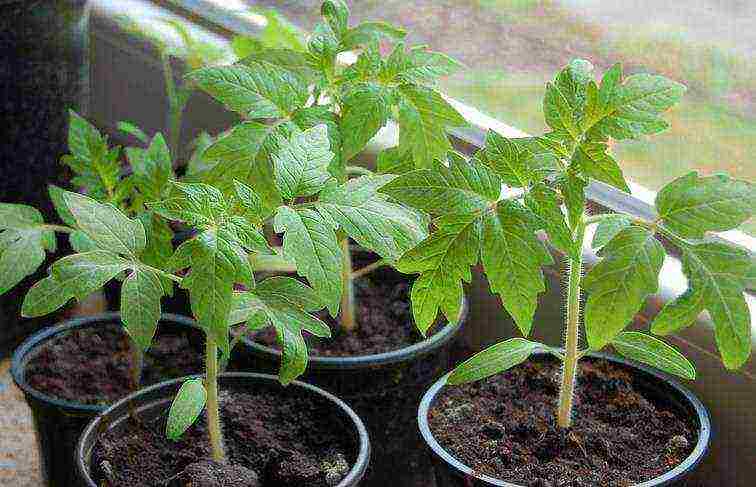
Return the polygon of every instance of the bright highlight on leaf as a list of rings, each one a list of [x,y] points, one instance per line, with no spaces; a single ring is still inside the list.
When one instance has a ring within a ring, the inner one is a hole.
[[[637,332],[621,332],[612,342],[612,346],[621,354],[626,357],[652,366],[659,369],[693,381],[696,375],[694,367],[680,352],[663,342],[649,335]]]

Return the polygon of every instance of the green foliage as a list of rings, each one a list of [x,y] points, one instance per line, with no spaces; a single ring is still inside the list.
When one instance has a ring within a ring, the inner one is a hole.
[[[191,379],[184,382],[181,386],[171,405],[166,425],[166,437],[172,440],[177,441],[183,434],[196,420],[204,409],[207,398],[207,393],[201,379]]]
[[[520,338],[512,338],[492,346],[478,353],[458,366],[448,377],[447,384],[456,385],[479,380],[507,370],[523,362],[535,351],[542,347],[541,344]]]
[[[636,332],[622,332],[613,339],[612,345],[619,353],[628,358],[650,365],[654,367],[690,380],[694,380],[696,375],[694,366],[678,351],[665,343],[647,334]]]
[[[55,252],[56,242],[54,232],[45,228],[41,213],[32,207],[16,204],[0,203],[0,294],[5,293],[16,285],[24,278],[34,273],[45,260],[46,252]]]
[[[285,386],[305,371],[308,362],[307,347],[302,335],[305,331],[319,337],[330,338],[330,331],[327,325],[309,313],[321,309],[323,305],[318,293],[295,279],[280,277],[273,277],[260,282],[254,290],[235,294],[230,323],[248,322],[249,328],[256,330],[269,325],[275,328],[278,340],[283,352],[283,357],[279,379]]]

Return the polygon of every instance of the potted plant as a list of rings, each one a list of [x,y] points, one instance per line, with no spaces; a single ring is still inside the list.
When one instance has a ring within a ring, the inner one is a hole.
[[[202,363],[190,349],[201,348],[201,333],[191,319],[173,315],[160,315],[160,308],[142,308],[135,298],[142,292],[141,287],[155,282],[127,267],[103,261],[102,238],[85,216],[77,217],[66,199],[76,195],[50,184],[49,197],[63,224],[46,224],[40,212],[29,205],[0,203],[2,247],[0,251],[2,291],[7,291],[27,276],[34,274],[46,259],[46,252],[55,252],[58,245],[56,233],[68,236],[68,246],[76,252],[52,265],[50,276],[31,287],[20,310],[25,317],[42,317],[65,305],[73,298],[80,300],[105,286],[112,295],[118,296],[118,282],[122,280],[120,314],[112,313],[67,321],[30,336],[15,352],[12,367],[14,381],[22,389],[33,412],[46,478],[51,485],[70,485],[75,472],[70,459],[74,445],[87,422],[114,401],[139,388],[142,382],[151,383],[200,371]],[[143,147],[111,147],[107,138],[77,113],[70,111],[68,141],[70,151],[61,161],[75,174],[70,183],[90,195],[82,200],[94,214],[105,212],[130,231],[139,242],[139,261],[156,269],[163,269],[173,252],[173,231],[168,223],[145,206],[145,202],[160,199],[170,180],[175,178],[167,145],[161,134],[157,134]],[[120,158],[124,151],[130,164],[130,174],[122,173]],[[172,293],[171,283],[162,276],[160,285],[167,295]],[[158,322],[161,329],[151,349]]]
[[[417,474],[419,443],[414,427],[415,412],[423,389],[448,366],[448,351],[459,326],[431,328],[436,316],[417,306],[413,317],[422,333],[415,333],[409,303],[410,278],[389,268],[402,254],[425,238],[429,221],[420,213],[401,206],[377,190],[405,170],[431,167],[434,159],[452,148],[445,130],[466,122],[433,86],[438,78],[456,70],[460,66],[447,56],[419,47],[405,48],[403,31],[382,22],[365,22],[350,26],[348,9],[343,1],[327,1],[322,4],[323,21],[316,26],[305,47],[273,48],[255,43],[248,45],[250,56],[233,65],[202,68],[186,75],[189,82],[238,114],[243,120],[217,139],[202,155],[206,168],[186,180],[213,185],[227,195],[250,194],[249,203],[268,224],[270,243],[281,243],[274,256],[257,255],[256,271],[291,269],[307,280],[329,311],[319,315],[331,324],[335,335],[330,341],[307,339],[312,352],[304,379],[338,394],[352,404],[369,427],[375,448],[371,483]],[[256,370],[275,370],[282,356],[274,333],[257,332],[242,337]],[[381,128],[392,122],[399,126],[399,145],[379,153],[376,173],[351,163]],[[460,293],[447,316],[450,323],[459,324],[465,301]],[[350,51],[358,54],[351,66],[340,62]],[[329,144],[334,157],[324,157]]]
[[[306,331],[325,337],[331,333],[327,326],[307,312],[322,308],[321,297],[305,284],[290,278],[274,277],[255,284],[249,254],[270,251],[260,230],[261,212],[255,190],[236,180],[234,196],[226,197],[220,190],[203,183],[181,183],[171,180],[166,146],[158,134],[148,148],[129,154],[135,170],[127,187],[157,195],[144,209],[152,219],[157,215],[192,226],[193,236],[179,246],[169,259],[156,264],[150,250],[156,237],[146,229],[151,220],[126,215],[139,198],[134,194],[122,201],[121,180],[114,176],[115,153],[90,125],[73,114],[71,149],[75,155],[86,146],[96,172],[86,172],[82,161],[66,161],[78,169],[80,181],[89,181],[91,193],[104,197],[107,202],[64,190],[53,191],[62,219],[72,225],[47,225],[31,206],[3,204],[4,243],[25,244],[19,259],[32,259],[52,246],[55,231],[70,234],[75,252],[52,264],[49,276],[33,286],[25,298],[23,311],[30,315],[48,313],[74,298],[81,298],[113,279],[122,277],[121,320],[134,343],[139,363],[142,351],[150,346],[160,317],[161,298],[172,291],[174,281],[189,292],[193,312],[204,335],[206,378],[170,382],[136,393],[108,410],[85,438],[79,480],[54,478],[60,485],[95,485],[93,478],[117,485],[152,484],[178,477],[189,483],[212,477],[219,479],[237,478],[237,485],[258,485],[258,474],[266,483],[306,481],[313,485],[356,485],[367,467],[368,445],[363,425],[347,406],[321,390],[301,384],[286,390],[272,384],[274,377],[249,374],[223,377],[231,398],[222,400],[218,387],[221,368],[231,353],[230,324],[247,320],[254,329],[271,323],[279,332],[286,351],[279,381],[288,385],[301,371],[307,357],[301,333]],[[208,434],[207,455],[182,445],[174,458],[160,457],[158,467],[136,471],[132,466],[144,464],[145,456],[124,454],[131,446],[118,440],[138,437],[146,451],[184,434],[205,409],[207,421],[187,433],[194,436]],[[282,140],[281,155],[299,151],[310,158],[282,161],[292,170],[299,163],[327,164],[331,157],[324,125]],[[14,375],[23,388],[30,363],[44,351],[38,345],[44,337],[20,347],[14,362]],[[231,422],[247,435],[223,438],[220,419],[222,401]],[[257,434],[259,458],[239,458],[239,451],[249,452],[248,435]],[[271,420],[263,427],[247,415],[254,409]],[[45,446],[63,451],[66,446],[48,438]],[[49,399],[32,388],[28,392],[37,399]],[[128,435],[116,427],[127,421]],[[186,457],[195,454],[194,461],[187,469]],[[234,286],[244,286],[245,291],[234,293]],[[81,353],[96,354],[96,350],[79,349]],[[51,400],[52,407],[68,406]],[[142,473],[154,476],[140,481]],[[130,204],[123,209],[117,206],[126,201]],[[125,408],[127,419],[118,415]],[[324,437],[333,442],[324,447]]]
[[[595,82],[591,63],[575,59],[548,84],[544,100],[545,119],[551,131],[542,136],[510,140],[490,131],[484,147],[468,161],[452,155],[447,165],[408,172],[392,180],[380,191],[435,217],[435,231],[396,263],[400,271],[421,273],[417,281],[428,285],[413,292],[413,305],[446,312],[445,303],[456,303],[471,266],[481,260],[491,286],[526,338],[530,333],[538,296],[544,289],[541,268],[553,259],[535,232],[544,229],[553,245],[564,254],[568,265],[564,349],[558,349],[523,338],[511,338],[478,353],[439,381],[425,395],[418,416],[420,428],[437,461],[437,476],[443,485],[665,485],[679,481],[704,456],[710,435],[707,411],[694,396],[671,379],[636,362],[691,380],[695,377],[694,367],[681,353],[653,335],[667,335],[691,324],[703,309],[709,312],[724,365],[730,370],[740,368],[751,354],[750,316],[743,294],[756,269],[750,252],[712,239],[708,233],[733,229],[752,216],[756,203],[754,185],[722,175],[700,176],[694,171],[667,184],[655,198],[656,217],[651,221],[620,214],[587,214],[584,188],[591,178],[629,192],[620,167],[608,150],[609,140],[634,139],[662,131],[669,125],[660,115],[680,99],[685,87],[661,76],[639,73],[624,78],[619,64],[606,71],[600,83]],[[625,330],[648,296],[656,292],[666,248],[659,239],[679,252],[689,289],[662,309],[651,325],[651,333]],[[582,251],[590,228],[597,226],[591,243],[602,259],[583,276]],[[609,346],[629,361],[603,357],[597,353]],[[500,194],[501,183],[513,188]],[[581,345],[581,328],[587,343]]]

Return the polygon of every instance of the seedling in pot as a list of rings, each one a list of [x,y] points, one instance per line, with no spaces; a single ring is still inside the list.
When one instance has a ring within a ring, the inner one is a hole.
[[[747,361],[752,348],[750,314],[742,292],[753,283],[756,265],[750,252],[713,239],[709,233],[733,229],[751,217],[756,207],[756,191],[751,183],[721,175],[701,176],[694,171],[669,183],[658,193],[655,203],[656,217],[649,221],[623,214],[587,214],[585,188],[592,179],[630,192],[619,165],[609,152],[609,140],[630,140],[661,132],[670,125],[660,116],[682,97],[685,87],[662,76],[639,74],[623,77],[619,64],[605,72],[600,84],[595,81],[591,63],[575,59],[547,85],[543,107],[550,132],[538,137],[508,139],[490,130],[484,147],[468,161],[453,153],[431,167],[407,172],[389,182],[379,191],[431,215],[436,229],[423,241],[397,261],[398,270],[420,274],[412,290],[413,310],[418,327],[430,326],[439,310],[449,317],[458,315],[463,283],[470,280],[470,266],[481,260],[490,284],[526,338],[530,333],[539,294],[545,290],[542,267],[553,262],[550,254],[535,232],[545,230],[552,245],[565,254],[568,265],[564,351],[523,338],[512,338],[484,350],[456,368],[446,381],[452,385],[475,381],[506,370],[526,360],[535,350],[547,350],[564,362],[556,418],[560,428],[569,428],[573,420],[573,401],[578,361],[588,353],[612,347],[620,354],[687,379],[695,379],[695,368],[682,354],[659,338],[690,325],[704,309],[713,320],[716,340],[725,367],[736,370]],[[658,277],[667,253],[659,237],[678,249],[689,290],[665,306],[651,325],[651,334],[625,330],[648,296],[658,291]],[[598,225],[591,244],[602,260],[583,276],[583,253],[588,227]],[[588,292],[583,315],[587,347],[580,348],[582,291]]]
[[[433,160],[451,148],[445,129],[466,123],[456,110],[432,87],[436,79],[457,69],[458,64],[446,56],[420,47],[406,48],[402,41],[404,32],[383,22],[366,22],[350,27],[345,2],[328,0],[322,4],[323,21],[316,26],[306,45],[272,49],[260,44],[245,44],[251,55],[235,65],[203,68],[187,75],[189,82],[211,95],[244,119],[203,152],[207,169],[190,179],[217,187],[228,197],[240,189],[235,180],[255,189],[248,192],[263,219],[272,221],[275,231],[283,234],[282,255],[294,263],[299,274],[306,277],[333,317],[339,316],[342,330],[350,331],[356,328],[352,280],[381,265],[389,265],[427,236],[427,221],[421,213],[399,205],[377,189],[394,178],[391,174],[417,167],[431,167]],[[399,124],[400,145],[379,155],[378,174],[348,164],[390,120]],[[382,260],[363,269],[353,269],[349,249],[349,238],[379,255]],[[347,52],[359,52],[355,63],[346,67],[339,61]],[[380,43],[395,42],[390,55],[381,56]],[[333,154],[325,156],[329,145]]]

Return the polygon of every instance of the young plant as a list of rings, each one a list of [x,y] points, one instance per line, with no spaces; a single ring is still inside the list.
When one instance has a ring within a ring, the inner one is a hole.
[[[452,152],[430,167],[406,172],[382,187],[380,192],[431,215],[434,229],[428,238],[402,256],[396,264],[399,271],[419,274],[411,293],[415,322],[424,330],[434,321],[439,310],[451,319],[459,314],[464,282],[470,282],[470,266],[481,260],[490,285],[525,337],[530,334],[538,297],[545,289],[541,266],[552,264],[552,257],[535,232],[544,229],[554,247],[566,255],[568,266],[564,351],[522,338],[510,339],[484,350],[456,368],[448,378],[449,385],[475,381],[503,371],[527,359],[536,349],[548,350],[564,362],[556,419],[559,426],[568,429],[572,423],[573,397],[579,358],[610,346],[622,355],[689,379],[696,377],[693,365],[676,350],[651,334],[625,330],[648,296],[656,292],[666,250],[657,237],[661,237],[678,249],[690,287],[685,293],[665,306],[650,327],[653,335],[665,335],[690,325],[701,312],[707,309],[714,324],[716,341],[726,368],[735,370],[746,362],[752,350],[750,315],[743,293],[756,276],[756,262],[748,251],[711,239],[708,233],[733,229],[753,215],[756,204],[755,185],[723,175],[700,176],[694,171],[669,183],[656,195],[656,217],[650,221],[620,214],[587,214],[585,188],[592,179],[630,192],[619,165],[609,152],[609,140],[635,139],[663,131],[670,125],[659,116],[679,100],[686,88],[661,76],[637,74],[623,78],[620,65],[614,65],[596,84],[591,63],[575,59],[547,85],[543,107],[550,132],[538,137],[508,139],[490,130],[484,147],[468,161]],[[583,277],[583,250],[589,225],[599,224],[591,245],[599,250],[600,261]],[[587,292],[583,316],[587,347],[580,346],[582,292]]]
[[[276,232],[283,233],[283,255],[295,262],[298,273],[306,277],[335,318],[338,313],[343,330],[355,329],[353,279],[380,265],[391,263],[425,237],[426,225],[421,215],[398,205],[375,191],[393,176],[376,174],[348,164],[391,119],[399,125],[400,146],[380,154],[378,168],[382,174],[417,167],[426,168],[451,148],[446,129],[466,123],[456,111],[432,86],[437,78],[453,72],[459,65],[448,57],[417,46],[408,50],[401,41],[404,32],[383,22],[364,22],[350,28],[346,4],[340,0],[328,0],[322,4],[323,21],[316,26],[303,51],[297,46],[273,49],[261,43],[247,46],[253,54],[232,66],[207,67],[190,73],[186,79],[240,115],[243,120],[204,151],[205,170],[194,174],[190,180],[215,186],[228,196],[235,192],[234,179],[255,189],[262,217],[272,220]],[[348,238],[380,255],[382,261],[365,269],[352,270]],[[351,51],[360,52],[354,64],[346,66],[339,62],[342,54]],[[388,57],[380,55],[380,42],[397,42]],[[308,144],[320,152],[310,154],[301,148]],[[324,151],[330,145],[332,156],[324,157]]]

